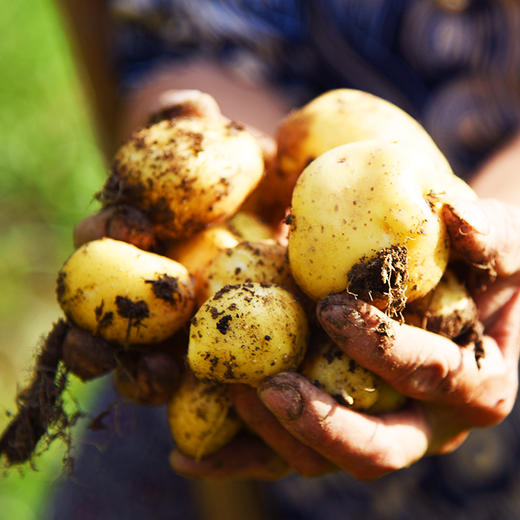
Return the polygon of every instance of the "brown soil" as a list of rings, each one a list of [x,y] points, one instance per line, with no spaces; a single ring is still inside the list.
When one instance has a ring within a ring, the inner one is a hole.
[[[381,250],[373,257],[369,259],[363,259],[358,264],[354,265],[348,274],[349,287],[348,292],[354,294],[362,299],[383,309],[387,315],[393,318],[401,316],[406,303],[405,289],[408,278],[407,257],[407,247],[393,246]]]

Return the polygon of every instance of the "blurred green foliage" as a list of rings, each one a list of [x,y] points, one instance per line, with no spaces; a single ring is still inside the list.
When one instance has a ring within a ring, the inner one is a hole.
[[[0,86],[0,192],[2,199],[0,214],[2,225],[2,254],[0,262],[0,277],[2,281],[2,293],[0,297],[0,315],[19,311],[26,303],[20,284],[38,283],[38,276],[55,274],[56,268],[71,249],[71,229],[74,222],[93,210],[92,196],[101,186],[103,178],[103,166],[93,138],[72,59],[68,50],[67,40],[53,2],[49,0],[30,0],[30,10],[26,2],[12,2],[0,0],[2,6],[0,68],[2,75]]]
[[[55,5],[51,0],[30,0],[23,2],[0,0],[0,68],[2,76],[0,83],[0,320],[0,429],[7,423],[5,412],[14,410],[14,393],[17,383],[22,384],[28,377],[34,349],[40,336],[48,332],[59,313],[54,296],[54,284],[57,271],[72,249],[72,229],[76,222],[97,208],[92,196],[102,185],[105,173],[101,157],[96,146],[86,107],[65,33]],[[40,518],[41,505],[47,498],[53,482],[62,471],[61,459],[65,449],[61,446],[53,449],[34,462],[39,471],[24,467],[23,474],[11,469],[0,481],[0,517],[24,520]],[[85,386],[74,384],[71,393],[85,400]]]

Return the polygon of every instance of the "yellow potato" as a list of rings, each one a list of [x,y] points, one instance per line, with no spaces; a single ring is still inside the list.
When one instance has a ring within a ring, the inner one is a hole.
[[[173,239],[192,235],[208,226],[225,220],[235,213],[239,207],[261,179],[264,167],[262,152],[255,138],[238,125],[228,120],[192,117],[186,117],[163,121],[135,133],[130,140],[119,149],[114,160],[112,174],[108,180],[100,197],[105,205],[126,204],[142,209],[150,218],[159,237]]]
[[[383,139],[405,141],[416,147],[421,147],[437,168],[446,168],[446,161],[430,137],[421,125],[405,112],[388,101],[363,91],[348,89],[338,89],[324,93],[301,108],[293,111],[280,124],[276,138],[278,148],[277,159],[277,183],[276,196],[283,192],[288,204],[292,190],[299,175],[310,162],[325,152],[337,146],[353,142],[376,139]]]
[[[319,345],[317,349],[312,355],[307,357],[301,367],[301,373],[317,386],[336,398],[339,403],[357,410],[366,411],[378,410],[377,412],[391,411],[401,407],[404,402],[405,398],[376,375],[357,363],[331,341],[325,341]]]
[[[303,309],[292,294],[275,285],[255,283],[248,283],[240,285],[227,285],[201,306],[191,323],[190,336],[187,359],[190,367],[198,378],[222,382],[246,383],[255,386],[266,377],[283,371],[296,369],[302,360],[306,349],[308,329],[307,322]]]
[[[57,287],[58,300],[66,315],[79,327],[120,345],[158,343],[170,337],[188,321],[194,308],[194,296],[191,278],[184,266],[168,258],[141,250],[127,243],[105,238],[86,243],[73,253],[65,263],[59,273]]]
[[[290,270],[286,255],[287,249],[271,240],[269,241],[242,242],[234,247],[220,252],[210,263],[202,274],[202,282],[200,292],[196,294],[198,300],[201,304],[227,284],[233,285],[250,282],[273,283],[284,287],[289,290],[295,286]]]
[[[167,249],[166,256],[175,260],[185,266],[193,277],[197,280],[200,272],[204,270],[213,258],[220,252],[233,247],[239,243],[238,237],[228,228],[226,224],[220,224],[202,231],[187,239],[175,242]]]
[[[186,372],[179,388],[174,395],[168,405],[168,414],[170,429],[178,449],[185,454],[198,460],[219,450],[229,442],[244,425],[235,412],[227,395],[226,385],[213,382],[203,382],[195,378],[190,372]]]
[[[168,248],[166,255],[184,265],[188,270],[194,279],[197,300],[202,303],[208,296],[200,296],[203,291],[206,280],[206,271],[210,262],[221,252],[234,247],[244,240],[261,240],[274,238],[270,229],[255,216],[244,212],[239,212],[226,222],[209,228],[189,238],[175,242]]]
[[[420,298],[436,286],[445,270],[449,254],[449,241],[440,214],[442,204],[456,197],[475,198],[474,192],[465,184],[457,181],[448,166],[441,171],[425,158],[421,150],[400,142],[376,141],[364,141],[340,146],[325,153],[309,165],[299,178],[293,194],[288,251],[291,269],[298,285],[313,299],[319,299],[333,292],[349,291],[397,313],[401,311],[405,301]]]
[[[406,323],[429,330],[453,339],[466,332],[478,322],[478,313],[476,304],[466,288],[449,268],[435,288],[425,296],[411,303],[403,312]]]
[[[229,230],[242,241],[248,241],[269,240],[274,238],[271,228],[265,224],[257,217],[253,214],[245,211],[240,211],[231,217],[226,224]]]

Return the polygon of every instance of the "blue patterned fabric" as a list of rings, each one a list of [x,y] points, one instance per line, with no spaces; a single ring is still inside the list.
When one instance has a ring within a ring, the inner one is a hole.
[[[113,54],[122,91],[135,87],[155,65],[205,56],[238,68],[246,62],[299,104],[330,88],[349,87],[364,89],[391,100],[418,118],[437,141],[459,175],[468,177],[475,167],[518,129],[520,118],[520,2],[509,0],[212,0],[109,0],[114,26]],[[427,519],[516,520],[520,517],[520,408],[518,404],[509,418],[498,427],[474,431],[464,445],[451,455],[427,458],[407,469],[370,484],[359,483],[344,472],[312,480],[293,476],[276,483],[262,485],[274,518],[292,520],[340,519],[387,520]],[[166,459],[173,446],[168,432],[165,409],[123,408],[117,428],[87,433],[76,466],[74,478],[64,481],[47,519],[194,519],[199,518],[190,497],[189,482],[173,474]],[[99,412],[115,398],[108,389],[99,401]]]
[[[421,121],[445,153],[457,174],[467,177],[478,164],[518,129],[520,120],[520,2],[507,0],[300,0],[110,0],[114,25],[114,58],[122,90],[136,86],[150,69],[160,64],[204,56],[239,68],[246,63],[299,104],[326,90],[339,87],[350,87],[370,91],[399,105]]]

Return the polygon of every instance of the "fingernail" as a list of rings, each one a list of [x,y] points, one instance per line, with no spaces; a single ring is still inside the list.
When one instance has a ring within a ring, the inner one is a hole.
[[[359,336],[361,330],[366,329],[367,325],[363,315],[358,309],[351,305],[347,304],[336,304],[323,301],[318,311],[318,318],[327,333],[334,339],[351,340]]]
[[[334,342],[348,353],[352,355],[354,351],[367,352],[373,349],[380,353],[384,353],[391,347],[394,336],[393,322],[382,313],[368,303],[356,299],[352,305],[330,305],[321,311],[319,320],[324,330]]]
[[[459,227],[459,233],[466,235],[467,233],[476,232],[485,235],[490,232],[490,226],[488,220],[483,212],[477,204],[474,201],[465,200],[457,202],[455,205],[449,205],[449,208],[453,215],[460,220]]]
[[[301,395],[298,390],[288,383],[274,383],[266,382],[259,392],[260,398],[270,411],[280,418],[288,420],[295,420],[302,416],[304,407],[304,403]]]

